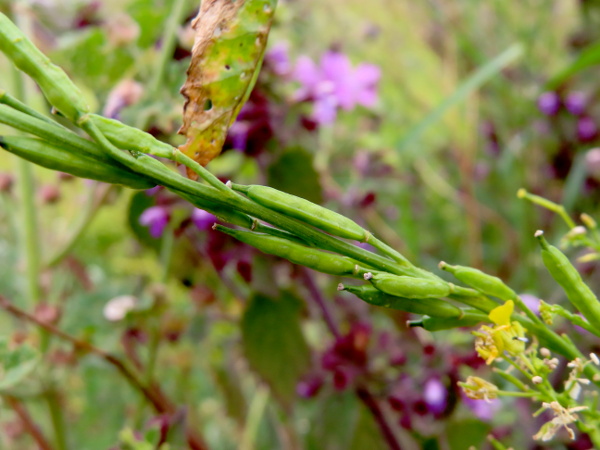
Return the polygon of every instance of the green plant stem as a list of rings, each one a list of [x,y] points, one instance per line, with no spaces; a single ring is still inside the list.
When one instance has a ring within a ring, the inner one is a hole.
[[[53,450],[54,448],[49,441],[44,435],[42,431],[32,418],[20,399],[10,395],[3,395],[2,398],[6,403],[15,413],[18,417],[25,433],[29,434],[36,443],[40,450]]]
[[[269,399],[269,390],[259,385],[254,395],[249,408],[248,415],[242,434],[238,448],[241,450],[254,450],[259,427],[265,412],[266,407]]]
[[[24,297],[37,304],[41,299],[40,274],[40,243],[37,224],[37,215],[35,201],[35,180],[33,174],[33,165],[25,160],[19,159],[17,163],[18,183],[19,198],[21,207],[22,233],[23,253],[26,263],[26,271],[27,287]],[[12,69],[14,89],[18,97],[25,98],[25,82],[21,73],[13,66]]]
[[[30,107],[16,98],[5,92],[4,90],[0,89],[0,103],[4,104],[14,109],[33,117],[46,122],[53,125],[64,127],[45,115],[40,113],[36,110]]]
[[[68,450],[66,431],[64,420],[63,410],[64,410],[60,403],[59,393],[57,392],[55,387],[51,387],[45,394],[44,396],[49,410],[54,432],[55,449],[60,450]]]
[[[79,241],[93,220],[102,205],[110,193],[113,189],[113,185],[107,185],[95,184],[90,191],[85,203],[85,207],[83,212],[69,239],[48,261],[45,266],[50,268],[58,265],[71,251]]]
[[[177,30],[186,12],[185,6],[188,0],[175,0],[173,7],[166,23],[166,27],[162,36],[161,51],[154,68],[153,77],[149,85],[149,98],[156,98],[162,88],[169,61],[172,57],[175,46],[177,35]]]
[[[152,383],[154,376],[154,372],[158,358],[161,338],[159,321],[159,317],[154,316],[150,318],[151,322],[150,327],[150,338],[147,361],[144,372],[144,378],[148,384]],[[160,266],[162,271],[161,282],[164,286],[168,280],[170,266],[172,257],[174,241],[174,231],[172,226],[168,225],[163,234],[160,251]],[[160,299],[155,302],[154,308],[161,308],[161,301]]]

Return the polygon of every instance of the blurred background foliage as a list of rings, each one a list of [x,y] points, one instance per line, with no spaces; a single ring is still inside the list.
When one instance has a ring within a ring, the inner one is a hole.
[[[0,315],[2,337],[13,343],[27,342],[37,353],[37,363],[18,384],[2,389],[1,448],[33,448],[32,434],[17,406],[23,406],[55,449],[152,448],[165,441],[173,448],[184,448],[186,422],[213,449],[372,449],[389,447],[443,449],[485,448],[488,432],[517,448],[536,448],[530,441],[542,418],[532,419],[528,403],[504,401],[482,406],[467,403],[456,387],[457,379],[484,369],[472,350],[472,336],[464,331],[429,333],[404,327],[408,314],[374,308],[334,289],[339,281],[259,253],[209,229],[213,222],[165,191],[137,192],[76,179],[35,167],[35,195],[39,241],[41,300],[31,300],[24,272],[21,199],[15,159],[5,153],[0,161],[0,294],[45,322],[124,359],[169,398],[173,408],[157,413],[105,362],[6,314]],[[358,221],[421,266],[433,270],[439,260],[477,267],[501,277],[519,292],[558,302],[565,300],[541,267],[532,232],[540,228],[556,242],[568,230],[556,216],[515,198],[519,187],[565,204],[570,214],[597,214],[600,171],[597,125],[600,121],[598,68],[600,4],[594,1],[429,1],[287,0],[279,4],[261,77],[221,156],[207,166],[219,177],[241,183],[265,184],[317,201]],[[83,90],[91,107],[147,131],[177,146],[183,100],[180,94],[193,40],[188,27],[198,2],[184,0],[176,44],[165,66],[159,62],[175,0],[49,0],[5,1],[0,3],[53,61],[62,66]],[[317,63],[328,50],[347,55],[353,66],[366,63],[379,67],[378,100],[374,107],[339,111],[333,124],[321,124],[310,111],[314,100],[297,98],[296,60],[307,56]],[[16,80],[6,59],[0,59],[0,86],[10,92]],[[42,111],[49,109],[35,86],[26,83],[25,100]],[[161,220],[150,224],[139,218],[151,207],[160,207]],[[595,262],[579,267],[598,289]],[[583,434],[571,448],[588,448]]]

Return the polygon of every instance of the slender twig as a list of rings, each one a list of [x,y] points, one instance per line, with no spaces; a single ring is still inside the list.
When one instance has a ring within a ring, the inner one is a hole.
[[[30,415],[22,402],[14,396],[6,395],[2,397],[19,418],[24,429],[34,440],[40,450],[54,450],[53,447]]]
[[[378,402],[365,386],[358,386],[355,391],[360,400],[364,403],[371,413],[377,424],[386,442],[391,450],[401,450],[400,444],[387,421],[381,408]]]
[[[27,290],[25,297],[30,299],[35,303],[39,302],[41,295],[41,289],[39,280],[40,270],[40,257],[39,253],[40,245],[37,224],[37,215],[35,201],[35,180],[33,174],[33,165],[27,161],[19,159],[17,163],[19,195],[19,200],[22,210],[22,238],[24,254],[26,263]],[[14,66],[12,67],[14,88],[17,96],[23,98],[26,96],[23,76]]]
[[[98,356],[117,369],[129,383],[133,387],[141,393],[152,405],[157,413],[170,413],[174,412],[176,408],[155,383],[148,385],[141,378],[129,365],[117,357],[96,347],[88,342],[80,340],[64,332],[53,325],[40,320],[27,312],[15,306],[3,296],[0,295],[0,307],[16,317],[37,325],[52,334],[71,343],[76,348],[94,354]],[[187,435],[188,445],[194,450],[204,450],[208,449],[202,438],[193,430],[187,429]]]
[[[156,98],[162,86],[165,74],[168,66],[168,62],[172,57],[175,46],[177,35],[177,30],[186,12],[185,6],[187,2],[186,0],[176,0],[173,6],[170,14],[167,20],[165,31],[162,38],[160,55],[156,62],[152,79],[149,86],[149,92],[151,97]]]
[[[316,285],[312,276],[308,269],[301,267],[300,270],[302,277],[309,292],[311,300],[313,299],[321,311],[322,316],[330,331],[336,338],[340,337],[339,329],[333,318],[333,317],[327,306],[326,302],[317,286]]]
[[[101,185],[97,183],[91,188],[89,196],[86,200],[86,205],[78,223],[74,226],[74,230],[69,239],[60,250],[50,258],[46,265],[48,267],[53,267],[59,264],[70,252],[84,234],[88,227],[99,210],[101,205],[105,202],[109,194],[113,189],[113,185]]]

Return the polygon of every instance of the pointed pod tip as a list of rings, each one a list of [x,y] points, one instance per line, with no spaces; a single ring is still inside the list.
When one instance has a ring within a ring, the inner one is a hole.
[[[447,265],[447,263],[443,261],[440,261],[438,264],[438,268],[442,269],[443,270]]]
[[[537,238],[539,238],[544,235],[544,231],[542,230],[537,230],[534,235]]]

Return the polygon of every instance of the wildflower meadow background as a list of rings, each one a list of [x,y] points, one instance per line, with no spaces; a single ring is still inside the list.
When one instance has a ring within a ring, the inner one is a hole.
[[[489,1],[280,0],[275,11],[262,66],[253,89],[227,134],[222,153],[206,166],[219,180],[240,185],[265,185],[303,198],[349,217],[417,266],[453,283],[460,281],[500,300],[468,323],[429,320],[404,308],[374,306],[352,294],[358,281],[317,272],[264,252],[212,227],[225,222],[162,186],[136,190],[40,168],[4,152],[0,152],[0,448],[13,449],[355,449],[588,449],[600,447],[598,399],[600,335],[592,292],[598,292],[600,169],[600,3],[593,1]],[[0,10],[77,84],[91,111],[144,131],[173,146],[182,145],[182,94],[194,42],[191,24],[200,3],[194,0],[0,0]],[[52,109],[36,85],[0,54],[0,89],[44,115]],[[8,149],[14,132],[0,111],[0,144]],[[564,251],[583,281],[564,264],[553,272],[551,265],[559,260]],[[471,272],[462,277],[456,265],[479,269],[504,281]],[[522,303],[530,309],[521,322],[514,318]],[[377,288],[380,275],[367,272],[363,277]],[[58,123],[74,130],[64,117]],[[525,330],[531,322],[540,333]],[[366,241],[359,248],[374,250]]]

